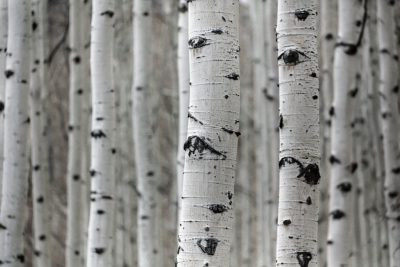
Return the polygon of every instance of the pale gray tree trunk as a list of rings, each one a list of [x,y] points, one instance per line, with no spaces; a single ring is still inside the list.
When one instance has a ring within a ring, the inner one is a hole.
[[[399,148],[398,129],[399,117],[398,100],[399,86],[397,74],[397,64],[394,57],[397,54],[395,45],[394,22],[394,1],[382,0],[377,1],[378,35],[380,71],[380,83],[379,87],[380,95],[380,107],[382,122],[381,124],[383,136],[384,162],[385,173],[384,192],[386,207],[386,220],[388,228],[389,246],[390,266],[393,267],[399,266],[400,262],[400,220],[400,173],[399,158],[400,152]]]
[[[296,265],[312,267],[318,266],[318,259],[317,254],[319,190],[318,186],[320,179],[319,166],[320,162],[319,129],[319,80],[317,42],[318,1],[312,0],[294,1],[278,0],[278,22],[277,29],[280,102],[280,158],[279,162],[280,176],[278,222],[276,266]]]
[[[31,16],[32,27],[31,60],[30,91],[30,111],[31,125],[30,132],[32,173],[31,174],[32,179],[33,219],[34,243],[34,264],[38,267],[45,267],[50,266],[49,241],[50,234],[49,215],[49,206],[48,181],[47,169],[41,165],[48,160],[43,156],[47,141],[42,135],[43,127],[43,116],[44,112],[41,95],[43,89],[46,85],[43,74],[45,70],[44,40],[45,36],[44,27],[45,22],[42,18],[44,12],[48,12],[44,9],[45,1],[35,0],[32,3]]]
[[[93,111],[92,115],[91,138],[91,166],[90,170],[91,178],[91,199],[89,221],[89,227],[87,251],[87,267],[104,267],[112,265],[113,240],[115,235],[114,226],[114,212],[116,195],[114,191],[115,183],[115,167],[114,163],[116,154],[115,143],[115,93],[113,77],[113,50],[115,11],[114,12],[115,5],[114,0],[95,0],[92,5],[91,55],[90,62],[91,67],[92,99],[92,105]]]
[[[239,20],[239,0],[205,0],[189,2],[189,48],[191,91],[189,109],[188,137],[184,145],[186,153],[184,171],[182,199],[182,209],[179,227],[177,261],[177,267],[201,266],[229,266],[230,249],[233,236],[233,193],[235,180],[237,145],[239,135],[240,89],[238,24]]]
[[[81,144],[82,101],[84,81],[84,75],[82,66],[83,38],[82,26],[83,12],[83,2],[79,0],[70,0],[70,9],[69,13],[70,23],[70,53],[69,57],[70,71],[69,108],[70,112],[68,130],[68,155],[67,178],[67,231],[66,254],[66,266],[69,267],[81,266],[81,255],[84,254],[83,249],[81,236],[83,227],[81,219],[82,214],[81,209],[82,205],[81,200],[82,191],[81,174],[82,149]]]
[[[4,116],[5,100],[5,96],[6,88],[5,90],[6,82],[6,78],[3,74],[5,70],[6,64],[7,41],[8,29],[7,30],[8,24],[8,11],[7,4],[8,0],[1,0],[0,3],[0,205],[1,203],[2,186],[3,166],[3,162],[4,158],[3,156],[4,150],[3,152],[4,144]]]
[[[7,104],[5,108],[4,135],[4,151],[3,180],[0,222],[0,261],[4,263],[3,266],[24,266],[25,259],[23,242],[24,240],[24,218],[26,206],[26,201],[28,185],[28,142],[29,124],[30,120],[29,115],[29,89],[30,55],[29,51],[30,39],[30,20],[31,2],[27,0],[8,0],[8,12],[9,18],[8,29],[7,58],[5,74],[6,78],[6,94],[5,101]]]

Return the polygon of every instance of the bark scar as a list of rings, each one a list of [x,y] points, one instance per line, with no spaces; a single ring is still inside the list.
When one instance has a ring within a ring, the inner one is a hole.
[[[218,240],[214,238],[208,238],[204,239],[199,239],[197,242],[197,244],[202,251],[202,252],[207,254],[208,255],[212,256],[215,254],[216,250],[219,240]],[[203,240],[206,244],[204,246],[203,244]]]
[[[321,177],[320,175],[319,168],[318,164],[312,163],[304,167],[304,166],[300,161],[295,158],[291,157],[283,157],[279,162],[279,169],[287,164],[297,164],[299,171],[297,178],[304,178],[304,182],[305,182],[310,185],[316,185],[318,184]]]
[[[189,157],[197,151],[198,151],[199,154],[203,154],[204,151],[207,150],[212,154],[214,154],[218,156],[222,156],[222,159],[226,159],[227,157],[226,155],[212,147],[209,143],[206,142],[205,137],[201,136],[189,136],[184,144],[184,151],[189,150],[188,155],[190,156]]]

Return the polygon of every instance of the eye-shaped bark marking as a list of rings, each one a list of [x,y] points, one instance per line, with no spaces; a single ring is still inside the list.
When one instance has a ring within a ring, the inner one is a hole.
[[[106,249],[104,248],[94,248],[94,251],[95,253],[100,255],[104,253]]]
[[[190,151],[188,152],[189,158],[193,153],[194,155],[196,151],[201,154],[206,150],[207,150],[212,154],[214,154],[218,156],[222,156],[222,159],[226,159],[226,155],[225,155],[221,152],[213,148],[210,144],[205,141],[205,137],[201,136],[202,137],[196,136],[189,136],[185,143],[184,144],[184,150],[186,150]]]
[[[310,14],[307,10],[296,10],[295,12],[295,16],[296,16],[298,20],[305,21]]]
[[[207,43],[208,40],[205,38],[198,36],[197,36],[192,38],[188,41],[189,47],[189,49],[195,49],[203,47],[210,44]]]
[[[226,206],[222,204],[211,204],[207,206],[209,210],[210,210],[214,213],[216,214],[226,212],[229,208]]]
[[[331,212],[331,214],[334,220],[337,220],[342,218],[346,216],[346,215],[343,211],[339,210],[335,210]]]
[[[93,137],[95,139],[101,138],[105,138],[107,137],[105,133],[101,130],[95,130],[91,132],[91,137]]]
[[[218,246],[219,240],[218,240],[214,238],[208,238],[204,239],[199,239],[197,242],[197,244],[202,251],[204,253],[208,255],[212,256],[215,254],[217,246]],[[205,242],[205,245],[202,244]]]
[[[291,224],[291,220],[284,220],[283,223],[283,225],[287,226]]]
[[[289,66],[297,65],[297,64],[301,62],[300,59],[300,55],[301,55],[308,58],[308,56],[302,52],[294,49],[289,49],[285,51],[278,56],[278,60],[283,59],[284,63]]]
[[[300,267],[308,267],[309,263],[312,259],[312,254],[309,252],[297,252],[297,258],[298,262],[300,265]]]
[[[342,183],[338,185],[337,186],[338,189],[343,193],[347,193],[351,191],[352,189],[352,184],[348,182],[343,182],[345,183]]]

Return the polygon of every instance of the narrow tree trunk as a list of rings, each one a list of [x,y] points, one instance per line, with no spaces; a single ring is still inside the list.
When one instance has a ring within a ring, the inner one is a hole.
[[[235,177],[237,146],[239,131],[240,98],[239,47],[238,25],[239,19],[239,0],[205,0],[189,2],[189,49],[191,90],[189,110],[188,137],[184,145],[186,152],[184,171],[182,202],[182,210],[179,225],[177,267],[183,267],[196,266],[200,264],[204,266],[229,266],[229,259],[231,243],[233,235],[233,211],[232,206]]]
[[[9,15],[7,53],[7,59],[5,75],[6,77],[6,96],[5,101],[7,104],[5,108],[4,135],[4,152],[3,179],[2,195],[0,221],[0,259],[4,266],[24,266],[25,259],[23,246],[24,236],[24,219],[26,204],[26,200],[28,185],[28,157],[27,159],[28,146],[27,142],[30,122],[28,105],[29,89],[29,63],[30,55],[29,51],[30,33],[30,1],[26,0],[14,1],[16,0],[9,0],[8,5]]]
[[[280,171],[279,199],[276,266],[297,265],[308,267],[318,266],[317,252],[319,191],[318,186],[320,179],[319,167],[320,159],[319,134],[319,95],[317,37],[318,6],[316,0],[296,1],[278,0],[278,23],[277,30],[280,102],[280,159],[279,163]]]
[[[81,200],[82,187],[81,178],[81,163],[82,159],[81,134],[81,122],[83,86],[84,75],[81,62],[83,48],[82,41],[83,35],[81,30],[82,28],[83,2],[78,0],[70,0],[70,10],[69,14],[70,20],[70,49],[71,49],[69,61],[71,67],[70,76],[69,105],[70,112],[68,130],[68,156],[67,179],[67,200],[68,204],[67,215],[67,232],[66,255],[66,266],[69,267],[81,266],[81,256],[83,253],[82,239],[81,238],[82,232],[81,227],[85,227],[81,223],[81,209],[82,205]]]
[[[398,161],[399,151],[398,126],[399,120],[398,99],[399,87],[397,73],[397,65],[394,56],[397,55],[395,44],[394,23],[394,1],[380,0],[377,5],[378,15],[378,34],[380,70],[380,83],[379,87],[380,95],[380,106],[382,121],[381,128],[382,126],[385,169],[385,175],[384,192],[386,207],[386,219],[388,228],[389,246],[390,266],[393,267],[399,266],[400,262],[399,239],[400,241],[400,169]]]
[[[7,42],[8,28],[7,30],[8,22],[8,7],[7,0],[1,0],[0,3],[0,203],[1,205],[2,186],[3,166],[4,156],[3,158],[4,148],[4,108],[5,108],[6,76],[3,74],[5,70],[6,64]]]
[[[31,133],[30,138],[31,146],[32,184],[33,190],[32,194],[33,204],[33,210],[34,252],[34,258],[35,266],[42,267],[50,266],[49,241],[50,234],[49,221],[49,196],[47,187],[49,182],[47,172],[47,168],[42,168],[43,163],[47,161],[42,152],[47,148],[45,145],[47,140],[42,137],[43,125],[43,121],[42,116],[44,113],[42,102],[41,93],[46,81],[43,78],[45,56],[44,51],[44,21],[42,20],[43,12],[48,12],[43,7],[44,1],[34,0],[32,3],[32,23],[31,64],[30,89],[30,103]]]
[[[87,267],[106,267],[112,265],[113,238],[115,234],[114,227],[114,206],[116,197],[114,192],[115,182],[115,171],[114,164],[116,152],[114,140],[115,132],[115,95],[113,79],[113,63],[114,15],[114,0],[93,0],[92,19],[91,42],[91,60],[90,58],[92,77],[92,103],[93,111],[92,115],[91,148],[91,200],[89,222],[89,232],[87,250]]]

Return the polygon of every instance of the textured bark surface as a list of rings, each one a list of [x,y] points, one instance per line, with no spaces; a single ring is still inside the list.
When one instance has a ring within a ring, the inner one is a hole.
[[[179,226],[177,266],[181,267],[200,266],[229,266],[229,254],[232,240],[233,228],[233,194],[235,178],[237,143],[239,131],[240,89],[238,20],[239,0],[205,0],[205,1],[189,1],[189,48],[191,92],[190,97],[188,131],[188,137],[184,145],[186,153],[184,172],[182,200],[182,209]]]
[[[395,267],[400,266],[400,176],[399,157],[400,153],[399,146],[398,126],[399,120],[398,97],[398,91],[399,83],[397,74],[398,68],[394,57],[397,53],[395,45],[393,1],[381,0],[377,2],[378,34],[380,73],[380,86],[379,84],[380,98],[381,124],[383,136],[383,148],[384,150],[385,172],[384,192],[386,208],[386,217],[388,229],[390,266]]]
[[[26,205],[26,200],[28,185],[28,146],[27,142],[30,122],[28,105],[29,89],[29,63],[30,55],[29,51],[30,33],[30,1],[24,0],[18,1],[8,0],[9,19],[8,28],[7,58],[5,75],[6,77],[6,96],[5,101],[7,104],[5,108],[4,135],[4,159],[3,180],[0,222],[1,227],[0,232],[0,261],[3,262],[3,266],[24,266],[25,257],[23,248],[24,232],[24,224]]]
[[[278,21],[277,30],[280,102],[280,158],[279,163],[280,173],[279,199],[276,266],[292,266],[313,267],[318,266],[317,249],[319,185],[320,180],[319,165],[320,158],[319,135],[319,78],[317,44],[317,32],[318,8],[317,1],[298,1],[278,0]]]
[[[87,261],[86,266],[91,267],[104,267],[113,265],[112,260],[113,241],[115,233],[114,229],[115,187],[115,167],[114,163],[116,154],[115,140],[115,121],[116,117],[115,108],[115,93],[113,77],[113,50],[115,11],[114,12],[115,4],[114,0],[95,0],[92,4],[91,56],[90,58],[92,85],[92,105],[93,111],[92,115],[91,138],[91,166],[90,170],[91,178],[91,199],[89,221],[89,227],[87,251]]]

